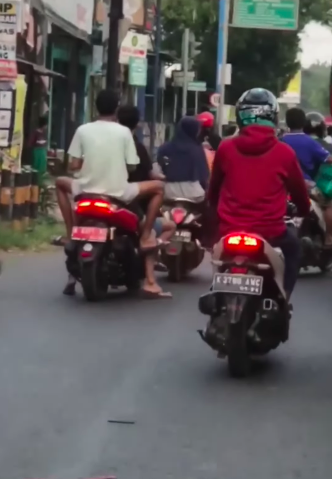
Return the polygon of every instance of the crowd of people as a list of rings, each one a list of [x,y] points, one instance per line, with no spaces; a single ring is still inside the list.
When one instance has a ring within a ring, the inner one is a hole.
[[[164,200],[170,200],[181,197],[205,204],[207,226],[218,226],[210,229],[210,242],[214,242],[224,235],[237,230],[245,230],[264,236],[274,247],[280,247],[284,254],[286,266],[285,289],[289,298],[294,288],[298,274],[300,249],[298,237],[286,227],[284,220],[287,198],[290,194],[300,216],[308,216],[310,208],[308,188],[318,188],[315,181],[321,166],[332,163],[332,147],[323,118],[316,114],[306,115],[299,107],[288,110],[286,117],[288,131],[278,138],[279,107],[276,97],[267,90],[256,88],[245,92],[236,105],[237,126],[229,137],[222,140],[214,131],[214,116],[208,111],[195,117],[183,117],[177,125],[173,138],[160,147],[157,156],[158,169],[154,167],[147,150],[136,134],[140,118],[138,108],[131,106],[119,106],[119,97],[110,90],[101,90],[96,102],[99,118],[95,121],[81,126],[77,129],[68,152],[71,158],[71,171],[76,173],[75,178],[59,177],[56,183],[57,198],[66,226],[66,237],[61,239],[62,245],[70,241],[74,219],[71,198],[84,192],[111,196],[127,204],[129,208],[134,204],[139,206],[142,216],[140,236],[140,246],[145,258],[145,280],[142,286],[144,292],[157,298],[170,298],[171,294],[162,290],[155,277],[156,261],[156,251],[168,244],[175,231],[173,222],[160,217],[160,210]],[[325,191],[319,191],[321,205],[324,211],[328,230],[326,248],[332,247],[332,203]],[[73,288],[66,287],[65,293],[72,294]]]

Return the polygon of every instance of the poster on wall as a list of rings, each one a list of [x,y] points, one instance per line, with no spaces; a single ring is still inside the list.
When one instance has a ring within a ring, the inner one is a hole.
[[[13,172],[19,172],[21,167],[21,162],[24,138],[24,112],[27,90],[27,85],[25,81],[24,75],[19,75],[15,81],[11,82],[0,82],[0,157],[2,161],[2,168],[11,170]]]
[[[16,1],[8,2],[0,1],[0,78],[17,78],[16,50],[17,46],[17,36],[20,2]]]

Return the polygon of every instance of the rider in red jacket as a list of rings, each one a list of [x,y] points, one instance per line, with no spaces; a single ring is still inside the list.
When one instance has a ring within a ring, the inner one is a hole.
[[[216,209],[220,221],[219,236],[241,230],[259,234],[269,241],[274,247],[280,247],[283,252],[286,264],[285,279],[285,289],[289,296],[294,288],[298,273],[300,257],[300,248],[298,239],[293,231],[287,229],[284,221],[288,192],[297,207],[299,216],[306,216],[310,210],[310,204],[303,176],[294,151],[276,138],[279,107],[275,96],[267,90],[256,88],[243,94],[236,106],[237,121],[240,131],[237,137],[224,140],[217,151],[212,172],[208,197],[210,205]]]

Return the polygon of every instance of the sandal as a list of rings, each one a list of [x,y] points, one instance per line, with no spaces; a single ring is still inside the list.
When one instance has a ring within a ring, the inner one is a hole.
[[[144,290],[141,290],[141,296],[143,299],[152,300],[172,299],[173,297],[171,292],[163,292],[165,291],[154,292],[146,290],[142,289]]]
[[[55,246],[60,246],[65,247],[68,242],[67,238],[62,236],[57,236],[53,238],[52,237],[51,244]]]

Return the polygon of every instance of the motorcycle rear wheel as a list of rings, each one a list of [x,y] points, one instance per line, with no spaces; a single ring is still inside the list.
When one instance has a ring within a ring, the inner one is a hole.
[[[168,278],[170,282],[172,282],[176,283],[180,282],[184,275],[184,273],[182,270],[182,260],[181,255],[176,255],[178,256],[169,256],[167,263],[168,271]]]
[[[108,290],[108,283],[105,278],[102,277],[99,268],[99,263],[96,261],[92,261],[94,262],[82,263],[81,268],[81,282],[85,298],[89,302],[94,302],[102,300],[106,297]]]
[[[238,378],[243,378],[247,377],[250,372],[251,366],[251,362],[248,350],[246,322],[243,319],[236,324],[230,325],[229,330],[227,345],[228,355],[228,367],[229,373],[231,377]]]

